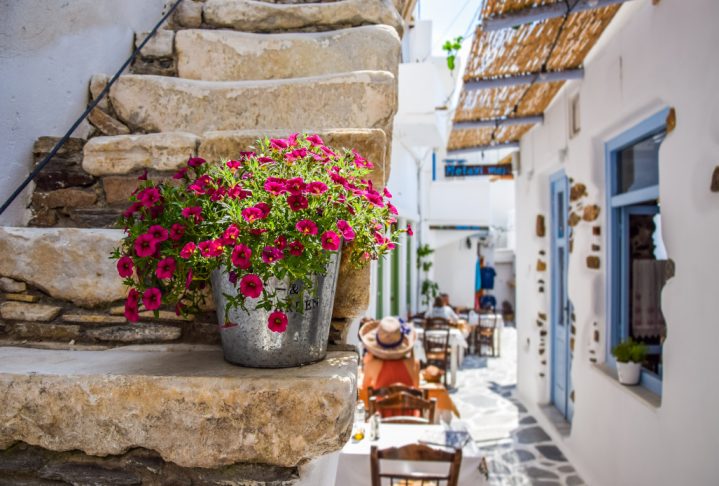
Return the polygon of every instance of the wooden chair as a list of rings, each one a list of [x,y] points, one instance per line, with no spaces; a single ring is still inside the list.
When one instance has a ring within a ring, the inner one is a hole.
[[[496,357],[495,336],[497,328],[497,314],[490,310],[491,314],[487,313],[483,315],[490,315],[490,318],[480,316],[479,324],[476,331],[475,338],[475,348],[479,356],[483,356],[483,347],[487,347],[490,349],[492,357]]]
[[[395,485],[395,480],[400,480],[398,484],[411,485],[419,484],[423,485],[428,484],[454,486],[458,485],[459,474],[462,457],[462,450],[458,449],[451,452],[446,449],[434,448],[424,444],[411,444],[396,448],[378,449],[376,445],[371,447],[371,468],[372,486],[380,486],[383,478],[389,479],[391,485]],[[380,467],[380,460],[393,461],[442,462],[449,464],[449,470],[447,474],[435,473],[382,473]]]
[[[447,378],[450,366],[450,352],[449,341],[451,329],[447,320],[443,318],[430,318],[426,320],[426,325],[423,337],[423,343],[427,361],[427,365],[434,365],[444,371],[444,384],[446,388],[448,384]]]
[[[436,399],[432,398],[427,400],[410,393],[400,391],[386,396],[373,396],[369,398],[369,412],[370,416],[378,411],[383,418],[383,422],[386,418],[393,417],[394,423],[399,423],[400,417],[408,417],[412,419],[417,418],[414,413],[419,412],[421,418],[425,419],[429,423],[434,423],[435,419],[436,403]]]
[[[425,390],[409,386],[402,383],[394,383],[394,384],[376,389],[372,387],[368,387],[368,397],[378,396],[385,397],[392,394],[400,392],[405,392],[423,399],[428,400],[428,390]]]

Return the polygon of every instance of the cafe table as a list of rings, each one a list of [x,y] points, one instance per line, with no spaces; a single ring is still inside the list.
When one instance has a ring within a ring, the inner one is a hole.
[[[451,328],[449,338],[449,347],[451,348],[450,367],[450,386],[455,388],[457,380],[457,372],[463,358],[464,350],[468,349],[468,344],[466,339],[460,329],[456,328]],[[414,349],[415,357],[422,362],[426,362],[426,357],[422,340],[425,332],[421,327],[416,329],[418,339],[415,343]],[[429,330],[430,333],[444,331],[435,331]]]
[[[370,449],[374,444],[380,449],[391,447],[398,447],[409,444],[417,443],[421,440],[437,434],[441,435],[445,428],[445,425],[423,425],[389,424],[381,423],[380,428],[380,435],[378,440],[372,442],[367,436],[358,442],[352,439],[344,446],[340,453],[336,475],[335,486],[371,486],[370,461]],[[463,448],[463,453],[460,471],[459,486],[482,486],[488,484],[480,469],[482,454],[471,439]],[[432,472],[447,473],[448,465],[444,463],[425,463],[413,461],[383,461],[380,468],[384,472]],[[369,424],[364,424],[365,432],[369,432]]]

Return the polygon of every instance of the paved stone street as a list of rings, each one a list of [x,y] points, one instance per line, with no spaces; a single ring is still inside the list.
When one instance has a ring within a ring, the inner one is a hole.
[[[458,376],[458,387],[451,396],[480,448],[485,451],[490,474],[490,484],[505,486],[557,486],[561,485],[574,486],[585,484],[569,462],[536,420],[515,397],[516,377],[516,328],[503,328],[502,333],[500,358],[482,358],[472,355],[465,358]]]

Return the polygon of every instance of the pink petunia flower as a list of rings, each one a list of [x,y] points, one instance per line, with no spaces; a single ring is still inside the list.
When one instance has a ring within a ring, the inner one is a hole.
[[[139,318],[139,311],[138,307],[139,293],[136,289],[132,288],[129,292],[125,304],[124,315],[129,322],[138,322]]]
[[[188,166],[193,167],[197,167],[207,162],[206,161],[206,160],[200,157],[192,157],[187,161]]]
[[[235,271],[232,271],[228,272],[228,281],[234,285],[237,284],[238,279],[238,275]]]
[[[306,188],[306,184],[301,177],[296,177],[286,181],[285,184],[287,191],[294,195],[300,195],[304,192]]]
[[[253,274],[246,274],[240,281],[240,292],[246,297],[252,298],[256,298],[260,296],[262,292],[263,288],[263,284],[261,280],[257,275]]]
[[[282,250],[286,249],[287,243],[287,238],[283,235],[279,235],[274,241],[275,246],[279,249]]]
[[[301,195],[292,195],[287,198],[287,202],[289,206],[292,211],[299,211],[308,207],[308,200],[305,196]]]
[[[324,143],[320,136],[316,134],[306,136],[306,140],[314,147],[316,147],[324,145]]]
[[[145,291],[142,297],[142,301],[146,309],[150,310],[154,310],[158,309],[161,305],[162,294],[159,288],[155,287],[151,287]]]
[[[308,153],[307,149],[303,148],[299,148],[285,154],[285,159],[289,162],[294,162],[299,159],[301,159],[307,157]]]
[[[273,246],[265,246],[262,252],[261,256],[264,263],[269,264],[273,263],[282,259],[283,255],[282,251],[277,248]]]
[[[388,187],[384,187],[383,190],[383,195],[388,198],[392,198],[392,194],[390,192],[387,188]]]
[[[125,278],[133,276],[134,265],[132,259],[128,256],[123,256],[118,260],[117,264],[117,268],[119,276]]]
[[[130,217],[136,212],[143,206],[142,203],[138,202],[134,202],[122,213],[123,217],[128,218]]]
[[[243,187],[238,184],[233,186],[227,190],[227,197],[234,199],[242,200],[250,196],[252,192],[244,189]]]
[[[185,178],[187,173],[189,169],[188,167],[184,167],[180,169],[171,177],[176,180]]]
[[[268,178],[264,185],[264,189],[271,194],[276,196],[286,192],[285,184],[283,180],[275,178]]]
[[[289,253],[293,256],[301,256],[304,250],[304,245],[299,241],[295,240],[289,244]]]
[[[271,208],[269,204],[262,202],[259,203],[254,206],[261,211],[261,219],[265,219],[269,214],[271,210]]]
[[[407,233],[409,236],[413,236],[414,234],[411,224],[407,224]]]
[[[135,241],[134,246],[135,252],[138,257],[147,257],[152,256],[155,252],[157,248],[157,240],[150,234],[146,233],[138,236]]]
[[[183,237],[185,230],[185,226],[177,223],[175,223],[170,227],[169,238],[174,241],[178,241],[179,240]]]
[[[287,139],[290,146],[296,146],[297,144],[297,140],[299,133],[293,133]]]
[[[388,202],[387,204],[387,208],[388,208],[391,214],[398,215],[398,211],[395,206]]]
[[[222,242],[218,239],[214,240],[207,240],[199,243],[199,249],[202,256],[208,258],[217,257],[223,254],[223,248]]]
[[[328,189],[327,185],[320,181],[314,181],[309,183],[307,187],[307,192],[314,195],[320,195],[327,191]]]
[[[325,231],[321,237],[321,244],[323,249],[330,251],[335,251],[339,249],[340,243],[340,239],[339,235],[332,231]]]
[[[176,263],[175,259],[171,257],[167,257],[159,261],[156,270],[156,276],[160,279],[170,279],[173,277],[176,267]]]
[[[139,177],[138,175],[138,180],[145,181],[143,180],[148,180],[148,170],[145,168],[143,172]]]
[[[380,193],[374,190],[370,189],[364,192],[364,196],[369,202],[375,206],[380,207],[384,207],[384,202]]]
[[[193,279],[193,270],[190,268],[187,274],[185,281],[185,288],[189,290]]]
[[[338,228],[342,234],[345,240],[350,241],[355,238],[355,233],[353,229],[346,220],[338,220],[337,225]]]
[[[281,150],[286,149],[290,146],[289,145],[288,141],[283,139],[271,139],[270,142],[270,147],[276,150]]]
[[[154,187],[149,187],[144,189],[138,193],[137,197],[139,202],[144,206],[149,208],[156,204],[161,199],[161,195],[158,189]]]
[[[272,332],[282,333],[286,331],[288,323],[288,319],[286,314],[280,311],[274,311],[269,315],[268,322],[268,327]]]
[[[304,219],[296,222],[295,228],[301,233],[305,235],[316,235],[318,232],[318,228],[315,222],[310,220]]]
[[[251,260],[252,250],[247,246],[241,243],[234,247],[231,256],[231,260],[233,264],[238,268],[243,269],[248,269],[251,265]]]
[[[199,223],[199,222],[203,221],[202,212],[202,208],[199,206],[194,206],[192,207],[187,207],[182,209],[181,214],[186,219],[193,218],[195,223]]]
[[[262,215],[262,211],[255,207],[249,207],[242,210],[242,215],[246,222],[251,223],[261,219]]]
[[[270,157],[265,156],[257,158],[258,162],[263,163],[261,164],[272,163],[276,161],[271,157]]]
[[[233,245],[237,239],[240,233],[239,227],[233,223],[227,227],[223,233],[222,242],[226,245]]]
[[[234,170],[239,168],[242,166],[242,162],[237,160],[229,160],[226,162],[226,166],[231,169]]]
[[[184,259],[189,259],[197,248],[196,244],[193,242],[189,242],[184,245],[184,246],[180,252],[180,257]]]
[[[169,236],[167,229],[160,225],[153,225],[148,229],[148,233],[158,242],[162,242],[167,240]]]

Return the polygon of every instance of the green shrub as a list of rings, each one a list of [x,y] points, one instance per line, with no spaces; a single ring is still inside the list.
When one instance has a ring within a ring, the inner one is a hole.
[[[629,362],[633,362],[640,363],[644,361],[647,353],[647,348],[645,344],[633,341],[631,337],[616,346],[612,349],[612,354],[618,362],[624,363]]]

